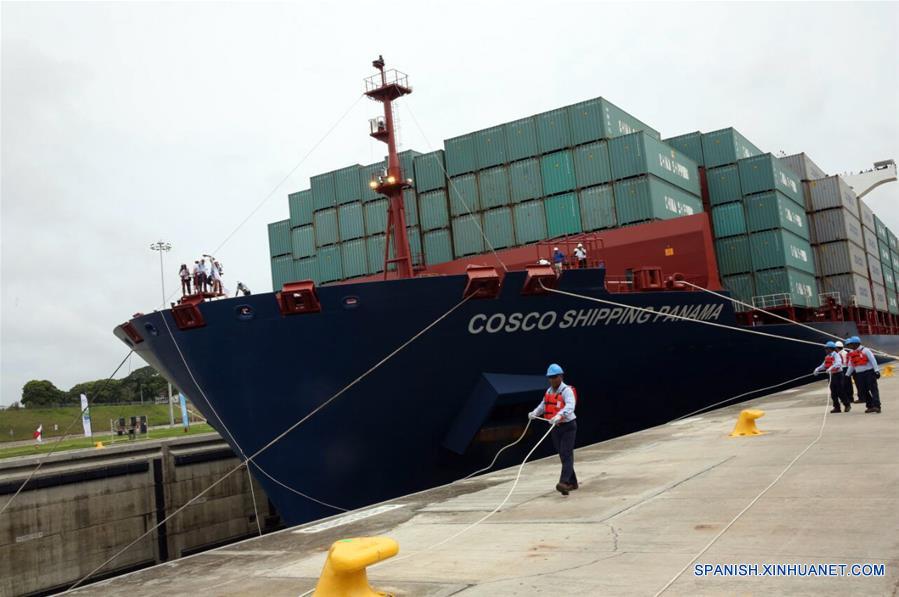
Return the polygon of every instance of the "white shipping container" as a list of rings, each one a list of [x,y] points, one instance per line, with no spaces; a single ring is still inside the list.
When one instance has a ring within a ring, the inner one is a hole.
[[[820,276],[830,276],[850,273],[854,273],[864,276],[868,276],[868,264],[865,250],[850,241],[837,241],[815,246],[816,262]]]
[[[864,244],[866,251],[876,258],[879,256],[879,249],[877,236],[873,229],[872,229],[863,226]]]
[[[847,306],[854,305],[865,308],[873,308],[873,301],[871,293],[871,289],[867,278],[857,274],[845,274],[843,275],[826,277],[821,280],[821,291],[827,293],[833,292],[838,294],[842,305]]]
[[[859,202],[855,193],[849,185],[839,176],[832,176],[819,180],[815,180],[804,183],[807,202],[806,208],[810,211],[815,211],[843,207],[856,217],[860,217]],[[873,215],[872,217],[872,228],[873,226]]]
[[[824,178],[828,175],[810,159],[804,152],[780,158],[781,163],[788,167],[804,181],[820,179]]]
[[[812,244],[825,243],[843,240],[849,240],[861,247],[866,246],[862,229],[861,222],[848,211],[841,208],[836,208],[810,214],[809,219],[810,236]]]
[[[881,262],[869,254],[868,259],[869,276],[872,282],[881,286],[885,286],[885,281],[883,275]]]
[[[860,218],[864,227],[876,232],[876,230],[873,212],[862,199],[858,199]]]
[[[876,310],[886,312],[888,309],[888,305],[885,288],[881,285],[877,284],[872,284],[872,292],[874,307]]]

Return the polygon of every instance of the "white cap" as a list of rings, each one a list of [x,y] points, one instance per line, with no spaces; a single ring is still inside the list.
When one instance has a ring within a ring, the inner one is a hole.
[[[844,346],[844,344],[840,341],[836,341],[835,343],[836,347],[841,348],[845,347]]]
[[[552,250],[557,251],[560,249],[558,247],[553,247],[555,248]]]
[[[582,243],[578,243],[577,247],[578,246],[579,247],[583,247],[583,244]]]

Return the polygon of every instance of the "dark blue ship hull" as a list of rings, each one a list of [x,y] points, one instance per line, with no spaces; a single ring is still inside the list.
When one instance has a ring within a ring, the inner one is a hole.
[[[509,272],[498,300],[470,300],[256,459],[259,465],[279,481],[318,500],[344,508],[355,508],[456,480],[488,464],[498,449],[522,432],[528,411],[540,401],[547,363],[557,362],[566,369],[566,381],[578,387],[578,445],[584,445],[654,426],[735,395],[782,382],[811,371],[822,359],[821,348],[664,317],[676,307],[679,314],[737,327],[730,302],[702,292],[607,293],[599,270],[574,270],[561,277],[560,289],[656,310],[660,315],[629,311],[560,295],[522,296],[524,272]],[[135,345],[136,352],[174,382],[237,450],[251,455],[461,301],[465,276],[445,276],[318,288],[322,312],[282,317],[273,293],[202,303],[204,327],[179,332],[169,310],[138,317],[132,322],[144,341]],[[254,470],[288,525],[335,514],[335,510],[300,496]],[[822,334],[786,323],[751,329],[822,342]],[[529,438],[504,455],[498,467],[519,463],[536,438]],[[816,328],[845,336],[857,333],[853,323],[816,324]],[[895,336],[866,339],[883,350],[892,350]],[[115,333],[124,340],[128,338],[119,327]],[[247,305],[253,317],[240,314]]]

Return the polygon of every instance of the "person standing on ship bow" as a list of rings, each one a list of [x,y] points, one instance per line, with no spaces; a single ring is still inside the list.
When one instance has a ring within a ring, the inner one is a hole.
[[[566,497],[570,491],[578,489],[578,483],[574,468],[574,447],[577,429],[576,416],[574,412],[577,399],[575,389],[565,384],[562,379],[564,371],[558,364],[551,364],[548,368],[546,375],[550,384],[540,404],[528,415],[531,420],[542,417],[548,420],[553,426],[551,433],[553,444],[559,455],[562,465],[560,480],[555,489]]]
[[[578,264],[578,269],[583,269],[587,267],[587,252],[582,243],[578,243],[578,244],[574,251]]]

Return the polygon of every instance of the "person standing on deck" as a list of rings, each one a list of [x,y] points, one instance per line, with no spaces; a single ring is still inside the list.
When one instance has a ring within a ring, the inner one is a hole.
[[[846,341],[850,351],[849,356],[849,367],[846,374],[855,376],[859,397],[865,400],[866,404],[865,413],[881,413],[881,405],[877,381],[880,377],[879,366],[871,350],[862,346],[859,336],[853,336]]]
[[[551,364],[546,373],[550,386],[546,391],[540,404],[528,415],[530,419],[543,418],[548,420],[553,426],[551,433],[553,444],[559,455],[562,465],[560,480],[555,489],[567,497],[570,491],[578,489],[578,483],[574,468],[574,457],[573,453],[577,429],[575,410],[576,404],[576,394],[574,388],[565,384],[562,379],[564,372],[558,364]]]
[[[179,275],[181,280],[182,292],[182,296],[187,296],[191,294],[191,275],[186,264],[182,264],[179,271]]]
[[[587,267],[587,252],[582,243],[578,243],[577,247],[576,247],[574,252],[577,260],[579,269],[583,269]]]
[[[823,362],[814,370],[814,374],[829,373],[829,383],[831,398],[833,405],[832,413],[838,413],[842,412],[840,407],[841,401],[847,413],[851,410],[851,404],[846,395],[845,390],[845,377],[843,371],[843,364],[839,349],[833,341],[829,341],[825,344],[826,350],[826,355]]]
[[[198,292],[206,293],[208,288],[208,280],[206,266],[205,262],[205,258],[201,258],[198,262]]]
[[[556,272],[557,277],[561,275],[563,267],[565,260],[565,255],[558,247],[554,247],[553,252],[553,266]]]

